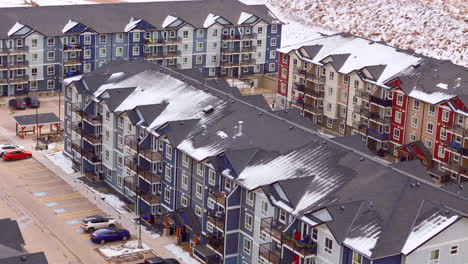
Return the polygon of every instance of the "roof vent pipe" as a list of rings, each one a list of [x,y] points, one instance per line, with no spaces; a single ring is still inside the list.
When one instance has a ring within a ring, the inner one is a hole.
[[[459,88],[461,85],[461,79],[459,76],[457,79],[456,77],[455,84],[454,88]]]
[[[238,121],[238,136],[242,136],[243,130],[243,121]]]

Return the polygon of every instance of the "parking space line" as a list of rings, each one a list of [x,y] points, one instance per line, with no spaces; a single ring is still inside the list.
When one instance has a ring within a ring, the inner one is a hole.
[[[56,206],[60,206],[62,208],[66,207],[70,207],[78,205],[87,204],[92,204],[91,202],[87,201],[85,202],[74,203],[62,205],[53,205]]]
[[[40,182],[30,183],[26,184],[29,185],[37,185],[46,184],[50,184],[55,182],[57,183],[61,183],[62,181],[57,180],[59,179],[53,179],[55,180],[47,181]]]
[[[90,234],[89,234],[85,233],[87,234],[80,234],[81,239],[84,239],[89,240],[90,238]]]
[[[44,201],[51,201],[60,200],[61,198],[76,197],[80,197],[81,195],[81,194],[77,192],[72,192],[74,193],[69,193],[65,194],[52,196],[42,197],[38,198],[39,200]]]
[[[36,188],[40,188],[42,190],[51,190],[59,188],[65,185],[69,185],[66,183],[63,183],[49,187],[45,188],[47,187],[35,186],[32,187]]]
[[[32,194],[36,197],[43,197],[47,195],[47,193],[45,192],[35,192]]]
[[[27,177],[22,176],[23,179],[36,179],[47,178],[55,176],[53,175],[48,175],[46,176],[41,176]]]
[[[101,210],[97,208],[92,208],[94,209],[81,210],[79,211],[69,212],[58,214],[59,217],[74,217],[82,215],[86,215],[97,212],[101,211]]]

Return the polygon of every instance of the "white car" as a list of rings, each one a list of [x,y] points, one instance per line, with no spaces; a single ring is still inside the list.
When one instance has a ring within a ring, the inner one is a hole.
[[[0,146],[0,157],[4,156],[3,155],[7,150],[16,149],[24,150],[24,147],[22,146],[10,144],[3,144],[1,145]]]
[[[116,223],[116,220],[112,218],[108,217],[104,217],[99,215],[93,215],[84,218],[81,225],[82,229],[87,232],[93,232],[98,229],[110,227],[115,227]]]

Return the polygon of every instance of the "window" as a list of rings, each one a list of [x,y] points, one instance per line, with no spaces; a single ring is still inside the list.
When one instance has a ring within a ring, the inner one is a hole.
[[[117,33],[116,38],[116,42],[120,42],[119,43],[123,42],[123,33]]]
[[[47,53],[47,57],[48,61],[52,61],[55,60],[55,52],[53,51],[48,51]]]
[[[329,78],[330,80],[334,80],[334,73],[335,72],[331,71],[329,73]]]
[[[332,108],[332,107],[331,103],[327,103],[327,111],[330,112],[331,112]]]
[[[449,111],[445,110],[443,110],[442,113],[442,121],[444,122],[448,122],[449,120]]]
[[[201,184],[197,183],[196,186],[196,197],[200,199],[203,199],[203,186]]]
[[[445,128],[443,126],[440,130],[440,137],[442,140],[446,140],[447,138],[447,132]]]
[[[357,89],[359,88],[359,82],[360,84],[359,80],[355,80],[354,83],[354,88]]]
[[[433,133],[434,125],[432,122],[428,122],[427,125],[427,133],[433,134],[431,133]]]
[[[190,159],[188,155],[186,153],[182,153],[182,165],[187,168],[188,168],[189,164],[189,159]]]
[[[209,168],[208,178],[208,182],[209,184],[214,186],[216,183],[216,174],[214,170],[210,169]]]
[[[170,167],[166,165],[165,168],[165,177],[166,181],[171,182],[171,169]]]
[[[204,34],[203,29],[197,29],[197,36],[199,37],[203,37],[203,32]]]
[[[182,175],[182,181],[181,185],[183,189],[188,190],[188,175],[184,173]]]
[[[394,135],[393,135],[395,140],[399,140],[400,136],[400,130],[396,128],[394,130]]]
[[[31,59],[33,62],[37,62],[38,60],[38,54],[36,53],[32,53],[31,55]]]
[[[358,253],[354,251],[353,250],[352,264],[363,264],[363,256]]]
[[[51,37],[50,37],[48,38],[47,39],[47,45],[50,46],[55,46],[55,38]]]
[[[246,203],[251,206],[255,205],[254,204],[254,192],[248,191],[246,194]]]
[[[99,51],[99,56],[102,57],[106,57],[106,48],[100,48]]]
[[[450,255],[457,255],[458,253],[458,245],[452,245],[450,248]]]
[[[269,63],[269,71],[274,71],[275,69],[275,63]]]
[[[183,44],[183,51],[188,51],[188,44]]]
[[[230,179],[225,179],[225,184],[224,186],[226,190],[230,191],[232,186],[232,183]]]
[[[262,241],[266,241],[267,234],[264,232],[260,232],[259,237],[260,240]]]
[[[413,128],[417,128],[418,126],[418,118],[417,116],[413,116],[412,118],[411,125]]]
[[[276,58],[276,50],[270,50],[269,58],[272,59]]]
[[[396,101],[397,105],[402,106],[403,104],[403,95],[399,94],[397,94],[397,103]]]
[[[216,63],[217,61],[217,56],[211,56],[211,61],[212,63]]]
[[[197,42],[196,46],[196,50],[199,51],[203,51],[203,42]]]
[[[396,111],[395,114],[395,120],[397,123],[401,123],[402,117],[402,113],[400,111]]]
[[[312,236],[311,234],[312,240],[317,241],[318,239],[318,229],[314,228],[312,228]]]
[[[119,148],[122,148],[123,144],[123,139],[122,135],[118,135],[118,139],[117,144]]]
[[[420,101],[415,99],[414,102],[414,107],[413,105],[414,109],[414,110],[418,111],[420,107]]]
[[[281,83],[280,89],[281,93],[286,93],[286,84],[285,83]]]
[[[31,42],[31,47],[37,47],[38,45],[38,40],[36,39],[32,39]]]
[[[165,188],[164,195],[164,199],[166,203],[170,203],[170,190],[167,188]]]
[[[327,238],[325,238],[325,252],[329,253],[327,254],[332,254],[333,246],[333,241],[331,239]]]
[[[103,34],[99,35],[99,42],[102,43],[106,43],[107,41],[107,35],[106,34]]]
[[[257,46],[260,47],[262,46],[262,40],[257,40]],[[258,57],[262,57],[260,56],[262,55],[258,56]],[[259,54],[261,54],[260,52]]]
[[[333,128],[333,120],[331,119],[327,119],[327,127],[329,128]]]
[[[116,47],[116,55],[117,57],[122,56],[123,56],[123,47]]]
[[[133,33],[133,42],[139,42],[140,40],[140,33]]]
[[[53,80],[47,80],[47,89],[50,89],[51,90],[55,88],[55,81]]]
[[[202,64],[203,59],[202,55],[197,55],[196,58],[196,64]]]
[[[443,146],[439,145],[438,150],[438,157],[441,158],[445,158],[445,150]]]
[[[105,136],[106,140],[109,140],[110,138],[110,132],[107,130],[105,130]]]
[[[84,55],[84,59],[88,59],[91,58],[91,49],[86,49],[85,48],[84,53],[83,57]]]
[[[271,38],[270,41],[270,46],[275,47],[276,47],[277,43],[277,39],[275,38]]]
[[[105,159],[109,161],[110,157],[110,152],[107,150],[105,150]]]
[[[139,56],[140,54],[140,47],[138,46],[133,46],[132,51],[132,55],[135,56]]]
[[[165,155],[166,159],[171,160],[172,158],[172,146],[168,144],[166,144],[166,151]]]
[[[118,168],[122,168],[123,160],[122,156],[119,155],[117,159],[117,164]]]
[[[333,95],[333,89],[334,88],[330,87],[328,89],[328,95],[331,96]]]
[[[464,121],[464,117],[460,114],[458,116],[457,122],[459,125],[463,125]]]
[[[197,174],[203,177],[204,171],[204,167],[203,163],[199,162],[198,164],[197,162]]]
[[[247,213],[245,215],[245,225],[244,225],[247,230],[251,231],[252,229],[253,223],[253,219],[252,215],[251,215]]]
[[[182,207],[187,207],[188,205],[188,200],[185,196],[181,196],[181,203]]]
[[[412,142],[416,141],[416,135],[413,133],[411,133],[410,136],[410,141]]]
[[[244,237],[244,242],[243,249],[244,253],[248,254],[249,256],[251,253],[252,243],[249,239]]]
[[[425,146],[429,148],[432,148],[432,141],[427,139],[425,141]]]
[[[261,202],[261,214],[265,216],[267,216],[268,212],[268,205],[269,205],[267,201],[263,200]]]
[[[429,264],[438,264],[439,262],[439,249],[434,250],[430,251],[429,256]]]
[[[33,90],[31,91],[37,90],[37,81],[31,81],[30,84],[30,90]]]
[[[112,179],[112,172],[109,168],[109,170],[107,170],[107,178],[110,182]]]
[[[278,219],[280,222],[285,224],[287,220],[287,215],[286,211],[285,211],[281,209],[279,211],[279,217]]]
[[[54,75],[55,73],[55,67],[53,66],[47,66],[47,75]]]
[[[90,72],[91,70],[91,64],[89,63],[84,63],[83,65],[83,69],[85,73]]]
[[[31,68],[31,75],[33,76],[37,76],[38,72],[38,69],[36,68]]]
[[[345,101],[347,100],[347,91],[343,90],[342,95],[342,100]]]
[[[262,27],[258,27],[257,32],[259,34],[263,34],[263,28]]]

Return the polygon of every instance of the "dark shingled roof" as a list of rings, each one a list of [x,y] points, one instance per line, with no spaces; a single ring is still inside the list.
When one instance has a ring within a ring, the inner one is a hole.
[[[339,70],[343,65],[349,57],[351,55],[349,54],[335,54],[337,55],[332,55],[330,56],[332,60],[330,63],[333,67],[335,70],[339,71]]]
[[[385,65],[374,65],[372,66],[366,66],[366,68],[372,76],[374,80],[378,80],[383,72],[387,66]]]
[[[0,219],[0,244],[19,251],[23,251],[23,246],[25,243],[17,222],[8,218],[6,219]]]
[[[48,264],[48,262],[44,253],[43,252],[39,252],[37,253],[33,253],[29,254],[27,253],[19,256],[15,256],[4,258],[3,259],[0,255],[0,263],[5,264]]]
[[[306,57],[313,58],[315,57],[323,46],[324,45],[313,45],[311,46],[305,46],[303,47],[304,51],[308,54],[304,54]]]
[[[110,111],[114,112],[117,107],[137,88],[135,87],[130,87],[126,88],[122,88],[110,89],[105,92],[110,96],[105,98],[102,94],[101,96],[106,103]]]
[[[143,105],[136,107],[137,113],[139,112],[143,118],[143,120],[147,126],[150,125],[153,120],[162,113],[167,106],[167,104],[153,104],[151,105]]]
[[[44,124],[54,124],[59,123],[62,121],[53,113],[42,113],[37,115],[37,120],[37,124],[41,125]],[[14,118],[19,125],[22,126],[29,126],[36,125],[36,114],[31,114],[33,115],[28,115],[14,116]]]

